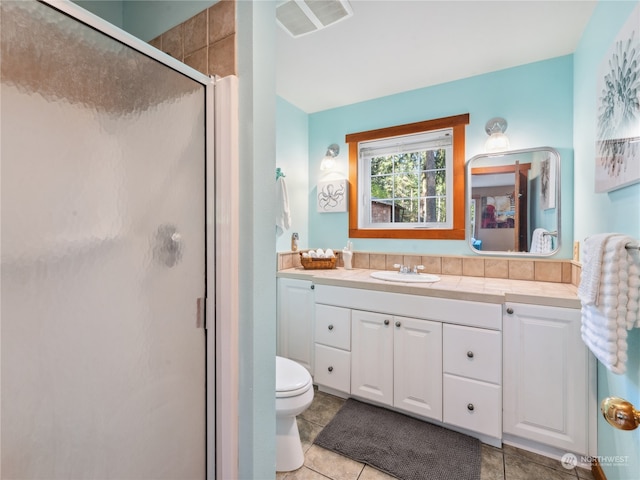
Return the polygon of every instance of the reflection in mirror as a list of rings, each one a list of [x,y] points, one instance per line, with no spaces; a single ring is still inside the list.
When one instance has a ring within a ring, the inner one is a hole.
[[[473,157],[467,164],[467,180],[468,236],[471,249],[480,254],[511,254],[541,256],[551,255],[558,251],[560,234],[560,154],[555,150],[548,147],[506,152],[499,154],[484,154]]]

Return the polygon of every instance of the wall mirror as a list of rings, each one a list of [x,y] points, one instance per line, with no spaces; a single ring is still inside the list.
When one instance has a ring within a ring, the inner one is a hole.
[[[560,155],[556,150],[548,147],[511,151],[500,154],[487,154],[477,155],[468,161],[466,170],[467,178],[467,225],[469,244],[473,251],[480,254],[501,255],[549,256],[558,251],[560,244]]]

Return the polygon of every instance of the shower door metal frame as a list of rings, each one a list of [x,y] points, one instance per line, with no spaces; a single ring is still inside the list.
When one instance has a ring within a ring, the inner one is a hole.
[[[237,425],[230,425],[220,437],[218,418],[223,418],[220,406],[216,409],[217,387],[220,381],[220,377],[227,378],[226,386],[231,388],[224,397],[230,399],[237,398],[236,376],[232,375],[219,375],[216,362],[216,344],[223,344],[220,338],[216,338],[220,328],[215,322],[217,305],[215,301],[216,287],[216,226],[217,206],[215,190],[216,153],[215,132],[218,127],[215,123],[215,78],[209,77],[155,48],[143,41],[82,8],[68,0],[37,0],[153,59],[205,86],[205,231],[205,235],[206,312],[205,320],[206,350],[206,442],[206,479],[218,478],[224,470],[235,471],[233,458],[237,458],[237,446],[225,444],[224,440],[230,437],[237,438]],[[230,330],[222,330],[223,335],[232,335],[236,328],[232,326]],[[233,119],[233,112],[226,111],[225,120]],[[236,107],[233,100],[227,107]],[[218,451],[217,444],[224,447],[222,451]],[[231,88],[232,92],[238,86],[234,83]],[[226,409],[234,411],[235,407],[231,406]]]

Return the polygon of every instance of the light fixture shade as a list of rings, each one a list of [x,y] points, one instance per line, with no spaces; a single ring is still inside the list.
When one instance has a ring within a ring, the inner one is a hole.
[[[334,158],[330,156],[325,156],[322,160],[320,166],[320,170],[323,171],[328,171],[332,170],[335,166],[335,162],[336,163]]]
[[[488,153],[494,153],[506,151],[510,149],[510,143],[508,137],[503,133],[498,132],[493,134],[486,140],[485,145],[485,151]]]
[[[486,122],[485,126],[485,130],[489,137],[485,143],[485,151],[488,153],[495,153],[509,150],[510,144],[508,137],[504,133],[506,130],[508,125],[506,119],[499,117],[494,117]]]
[[[332,144],[327,147],[326,154],[322,160],[320,166],[320,171],[330,171],[335,167],[336,163],[335,158],[339,155],[340,149],[337,144]]]

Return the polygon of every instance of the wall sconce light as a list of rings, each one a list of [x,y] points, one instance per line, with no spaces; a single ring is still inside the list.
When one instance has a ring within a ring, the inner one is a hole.
[[[334,168],[336,163],[335,159],[338,155],[340,151],[340,147],[336,144],[332,144],[328,146],[328,147],[325,155],[321,162],[320,167],[320,171],[329,171]]]
[[[485,123],[485,130],[489,137],[486,141],[485,146],[485,151],[488,153],[495,153],[509,150],[510,146],[509,139],[504,133],[506,130],[508,125],[506,119],[499,117],[494,117]]]

